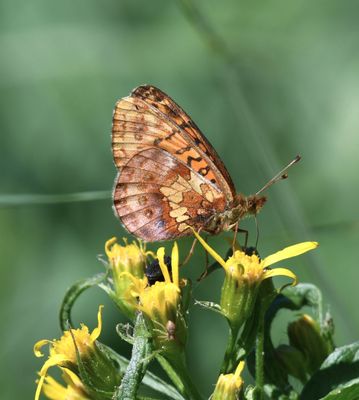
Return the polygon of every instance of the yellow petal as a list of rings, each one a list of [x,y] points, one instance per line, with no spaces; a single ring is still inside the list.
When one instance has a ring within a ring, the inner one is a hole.
[[[174,284],[178,287],[179,287],[179,255],[178,246],[176,242],[175,242],[173,246],[171,257],[172,273],[172,280]]]
[[[67,388],[66,387],[62,385],[53,378],[49,376],[46,376],[45,381],[43,388],[43,391],[46,397],[50,399],[57,399],[55,400],[61,399],[65,399],[66,397]]]
[[[38,383],[35,395],[35,400],[38,400],[40,396],[41,391],[47,372],[50,367],[58,365],[64,362],[68,361],[68,357],[62,354],[56,354],[56,355],[49,357],[49,358],[44,364],[40,371],[40,379]]]
[[[40,349],[45,345],[52,342],[50,340],[44,339],[45,340],[41,340],[36,343],[35,344],[33,350],[36,357],[43,357],[44,355],[41,351]]]
[[[100,335],[102,328],[102,310],[104,306],[102,305],[99,306],[97,317],[98,319],[98,325],[92,332],[90,336],[92,342],[94,342]]]
[[[61,368],[68,377],[69,379],[72,383],[74,385],[77,387],[81,387],[82,386],[82,382],[80,378],[73,372],[70,369],[66,368]]]
[[[242,360],[238,365],[235,371],[235,377],[238,378],[242,372],[244,368],[245,364],[244,360],[243,362]]]
[[[106,241],[105,246],[105,251],[108,258],[111,258],[112,256],[111,248],[113,244],[117,241],[117,239],[116,237],[112,237],[112,238]]]
[[[169,274],[168,269],[164,261],[165,250],[164,247],[162,247],[157,250],[157,259],[158,257],[160,267],[166,283],[171,283],[170,275]]]
[[[318,247],[318,242],[313,242],[307,241],[309,242],[304,242],[290,246],[271,255],[265,258],[262,262],[262,267],[264,268],[269,266],[282,260],[294,257],[309,251]]]
[[[43,376],[41,376],[38,382],[35,394],[35,400],[38,400],[40,397],[42,387],[45,379],[45,375]]]
[[[295,286],[297,283],[297,277],[291,270],[284,268],[277,268],[273,269],[270,269],[264,272],[263,277],[263,279],[265,279],[277,276],[285,276],[290,278],[293,279],[292,285]]]
[[[219,254],[215,252],[215,250],[211,248],[205,240],[201,238],[201,237],[196,231],[192,229],[195,236],[199,241],[202,245],[213,258],[225,269],[226,269],[226,263]]]

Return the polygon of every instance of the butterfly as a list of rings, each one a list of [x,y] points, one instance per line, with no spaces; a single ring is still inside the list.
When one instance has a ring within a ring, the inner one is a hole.
[[[245,196],[236,192],[231,176],[215,150],[188,114],[167,95],[158,88],[148,85],[143,85],[134,89],[130,95],[119,100],[116,104],[113,115],[112,136],[112,149],[115,164],[119,170],[115,183],[113,193],[114,209],[125,228],[139,238],[147,242],[175,239],[183,236],[192,235],[192,229],[213,234],[238,228],[239,221],[248,215],[256,215],[265,203],[266,197],[257,195]]]

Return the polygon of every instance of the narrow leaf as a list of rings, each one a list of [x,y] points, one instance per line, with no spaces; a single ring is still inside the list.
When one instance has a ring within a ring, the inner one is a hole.
[[[71,311],[74,304],[78,297],[87,289],[97,285],[105,279],[107,273],[101,273],[92,277],[81,280],[72,285],[66,292],[60,308],[60,326],[63,331],[67,330],[69,326],[73,326],[71,318]]]

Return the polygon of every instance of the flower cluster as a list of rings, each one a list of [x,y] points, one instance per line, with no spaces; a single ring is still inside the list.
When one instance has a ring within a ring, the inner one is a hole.
[[[187,313],[190,284],[188,280],[180,277],[180,261],[178,245],[174,242],[170,257],[166,256],[164,247],[158,248],[156,252],[148,251],[142,242],[129,243],[125,240],[120,245],[115,237],[106,242],[105,249],[108,261],[108,269],[101,279],[92,281],[108,293],[122,314],[135,324],[133,334],[120,332],[122,337],[133,344],[133,353],[127,369],[122,357],[102,344],[98,340],[102,328],[101,305],[98,312],[98,325],[91,333],[85,324],[78,329],[68,328],[59,340],[42,340],[35,344],[35,356],[42,357],[41,348],[49,344],[49,355],[40,371],[35,400],[39,400],[41,391],[48,399],[92,400],[134,398],[151,358],[156,358],[172,380],[176,388],[162,382],[167,391],[172,391],[173,397],[198,400],[202,398],[188,373],[184,351],[188,338]],[[224,273],[220,305],[208,301],[207,308],[212,308],[224,316],[228,322],[231,333],[218,380],[212,395],[213,400],[245,398],[244,384],[241,374],[245,365],[244,360],[254,348],[253,337],[260,338],[266,309],[270,305],[263,302],[263,282],[277,276],[290,277],[292,286],[297,284],[297,276],[287,268],[269,268],[275,263],[304,253],[317,247],[317,242],[306,242],[291,246],[262,259],[256,254],[249,255],[243,250],[235,250],[232,256],[224,259],[196,232],[197,239],[222,268]],[[320,342],[320,337],[314,333],[302,334],[303,321],[296,321],[289,326],[288,333],[291,339],[290,345],[302,354],[304,360],[311,348]],[[307,364],[307,370],[313,372],[329,351],[322,351],[315,362]],[[57,366],[61,370],[63,383],[48,375],[49,368]],[[270,288],[272,299],[279,293],[272,284]],[[307,325],[316,326],[305,316]],[[282,356],[281,366],[285,365],[287,358]],[[139,354],[147,354],[146,358],[139,359]],[[254,311],[259,307],[263,310],[259,313]],[[277,348],[279,359],[281,349]],[[148,350],[141,353],[139,348]],[[73,286],[72,293],[78,290]],[[138,321],[142,324],[139,330]]]

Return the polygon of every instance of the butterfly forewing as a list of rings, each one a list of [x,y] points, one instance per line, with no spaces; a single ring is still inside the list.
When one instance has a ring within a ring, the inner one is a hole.
[[[140,86],[132,92],[131,96],[126,97],[117,102],[113,117],[112,144],[114,159],[119,171],[117,182],[114,189],[114,203],[117,214],[128,231],[147,241],[165,240],[191,234],[190,226],[197,230],[202,227],[218,212],[222,212],[233,199],[235,192],[233,183],[226,169],[213,148],[187,114],[171,99],[160,90],[151,86]]]
[[[153,86],[147,85],[137,87],[132,93],[133,97],[140,98],[147,104],[151,106],[153,111],[162,119],[170,124],[174,124],[180,135],[184,138],[186,145],[178,149],[176,155],[184,162],[193,165],[195,170],[200,172],[205,177],[220,188],[231,201],[236,193],[234,185],[230,176],[227,170],[216,151],[193,121],[177,103],[161,90]]]

